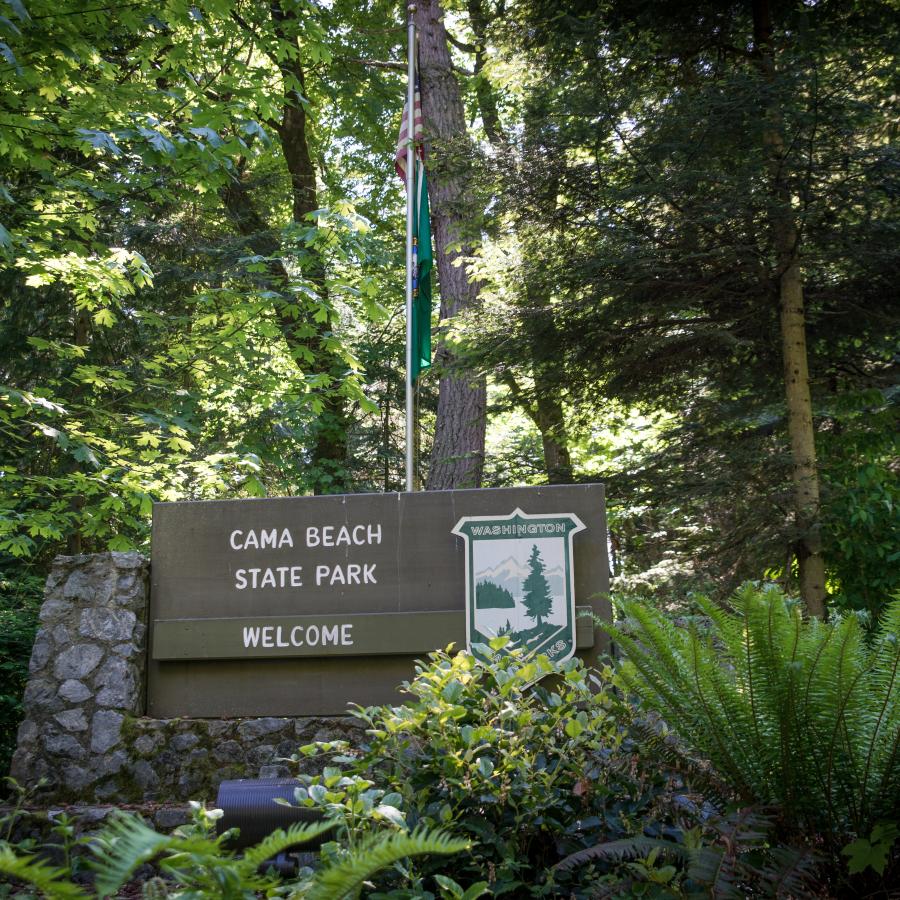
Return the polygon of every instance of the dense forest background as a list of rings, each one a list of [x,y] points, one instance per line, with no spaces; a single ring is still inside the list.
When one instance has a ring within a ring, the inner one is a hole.
[[[680,608],[696,590],[722,598],[744,579],[770,579],[798,592],[806,560],[821,557],[828,605],[875,615],[898,588],[897,337],[898,304],[897,5],[892,2],[679,2],[514,0],[425,0],[418,7],[428,163],[435,219],[439,346],[433,368],[419,380],[421,477],[428,488],[605,481],[616,591]],[[2,0],[0,20],[0,613],[5,741],[10,742],[44,575],[54,554],[147,548],[153,501],[400,490],[403,482],[404,196],[392,162],[405,91],[405,7],[391,1],[138,0]],[[786,382],[809,386],[809,442],[797,445]],[[477,418],[458,466],[442,448],[461,417]],[[803,336],[808,377],[789,362],[788,333]],[[815,480],[816,502],[796,499]]]

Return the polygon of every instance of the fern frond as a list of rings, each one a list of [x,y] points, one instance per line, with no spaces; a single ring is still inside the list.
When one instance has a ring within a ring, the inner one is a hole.
[[[113,816],[97,836],[92,848],[96,858],[90,863],[96,874],[96,891],[101,898],[115,894],[139,866],[153,859],[171,840],[168,836],[159,834],[136,817],[119,814]]]
[[[87,898],[87,894],[74,884],[64,879],[66,874],[64,870],[50,866],[31,856],[17,856],[9,845],[0,844],[0,873],[16,880],[31,884],[47,897],[54,898]]]
[[[734,799],[734,791],[708,764],[691,756],[679,742],[671,736],[662,736],[647,723],[639,720],[631,726],[631,734],[641,745],[644,751],[641,755],[651,759],[654,765],[662,764],[678,774],[682,780],[688,787],[701,793],[706,801],[721,810]]]
[[[287,830],[279,829],[273,832],[256,845],[244,851],[243,857],[240,861],[240,869],[254,872],[268,860],[290,848],[314,839],[334,829],[334,821],[324,820],[319,822],[300,822],[292,824]]]
[[[115,894],[130,878],[136,869],[165,851],[193,856],[195,860],[204,857],[210,860],[224,860],[224,854],[219,842],[200,837],[185,838],[174,835],[160,835],[138,817],[119,813],[111,818],[91,842],[95,856],[90,865],[96,873],[96,891],[101,898]],[[174,861],[174,856],[167,860],[170,867]]]
[[[820,896],[816,875],[821,859],[811,848],[775,847],[768,851],[768,856],[774,863],[752,873],[761,878],[763,885],[768,888],[765,895],[777,898],[812,896]]]
[[[634,888],[637,883],[635,879],[630,878],[626,878],[616,882],[601,884],[593,887],[590,896],[592,900],[604,900],[615,897],[628,898],[634,896]]]
[[[799,607],[778,592],[749,585],[736,592],[731,612],[702,599],[697,602],[712,624],[708,636],[667,626],[660,611],[633,603],[621,604],[628,617],[626,629],[615,625],[611,629],[626,658],[621,670],[624,683],[690,746],[696,747],[741,796],[763,804],[779,804],[787,821],[800,831],[820,831],[834,844],[852,833],[867,833],[878,819],[893,819],[900,815],[900,602],[889,605],[882,628],[871,648],[865,643],[857,617],[850,616],[827,623],[802,617]]]
[[[877,713],[873,718],[870,742],[863,774],[863,791],[869,803],[869,818],[874,819],[900,818],[900,729],[900,601],[895,601],[887,607],[874,642],[870,677],[873,696]]]
[[[723,900],[743,900],[744,894],[735,887],[736,876],[734,853],[721,848],[708,846],[699,848],[691,852],[690,864],[686,873],[689,880],[708,889],[708,896]]]
[[[656,849],[662,854],[674,857],[685,863],[689,860],[691,851],[678,844],[660,839],[638,836],[598,844],[576,852],[566,857],[552,868],[562,871],[567,871],[582,864],[597,860],[612,862],[621,862],[646,856]]]
[[[410,833],[398,832],[375,835],[366,840],[349,857],[318,872],[304,896],[304,900],[341,900],[352,895],[365,881],[379,871],[406,857],[427,854],[455,854],[471,847],[468,841],[456,839],[444,831],[430,831],[422,829]]]
[[[635,603],[625,602],[619,604],[625,615],[631,629],[636,629],[640,636],[640,643],[632,637],[629,630],[611,624],[606,628],[625,652],[633,670],[626,665],[620,671],[629,688],[639,693],[642,682],[652,688],[653,692],[663,698],[669,716],[687,717],[690,713],[690,707],[674,687],[683,681],[687,675],[683,652],[679,652],[684,644],[683,632],[679,633],[660,617],[655,617],[651,611]]]
[[[772,816],[767,814],[756,807],[751,806],[736,810],[710,823],[722,841],[730,848],[737,849],[744,845],[754,845],[764,841],[773,829],[775,824]]]

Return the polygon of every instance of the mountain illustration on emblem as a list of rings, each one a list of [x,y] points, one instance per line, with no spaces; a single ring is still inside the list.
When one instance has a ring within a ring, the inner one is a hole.
[[[553,661],[569,660],[576,648],[574,588],[572,561],[572,536],[586,527],[574,513],[546,513],[528,514],[517,508],[507,515],[465,516],[458,521],[453,533],[464,539],[466,548],[466,622],[467,650],[487,660],[493,651],[488,645],[496,637],[507,636],[511,639],[499,652],[523,651],[545,654]]]
[[[475,593],[475,625],[478,633],[476,639],[486,642],[492,637],[506,635],[529,646],[543,643],[566,625],[564,571],[562,560],[556,561],[561,541],[511,541],[519,553],[492,564],[492,559],[500,548],[495,545],[476,546]]]

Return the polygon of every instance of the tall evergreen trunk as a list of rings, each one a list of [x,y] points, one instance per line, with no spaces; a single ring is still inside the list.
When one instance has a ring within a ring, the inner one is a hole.
[[[798,531],[795,551],[798,562],[801,596],[811,616],[824,617],[826,594],[820,518],[820,496],[807,357],[803,275],[800,260],[800,234],[792,208],[792,195],[784,175],[785,146],[782,117],[777,100],[772,95],[766,103],[767,122],[763,138],[770,176],[773,204],[771,231],[776,258],[776,276],[780,315],[788,432],[790,441],[795,523]],[[769,90],[774,86],[776,71],[772,39],[773,27],[768,0],[753,0],[754,38],[757,62]]]
[[[500,375],[500,379],[508,388],[513,401],[531,420],[538,430],[541,437],[545,470],[549,484],[568,484],[573,482],[574,477],[566,439],[566,431],[563,411],[560,403],[545,393],[538,393],[533,400],[510,371]],[[535,376],[536,386],[539,378]]]
[[[569,452],[563,408],[560,402],[549,392],[539,371],[539,367],[535,367],[534,375],[536,394],[536,412],[535,423],[541,436],[545,468],[549,484],[571,484],[574,479],[573,469]]]
[[[479,303],[479,286],[469,280],[463,260],[473,249],[462,240],[463,224],[470,215],[473,205],[466,166],[469,146],[459,86],[453,73],[441,6],[438,0],[421,0],[416,4],[415,19],[419,35],[419,61],[422,105],[427,137],[433,143],[429,160],[429,196],[441,298],[441,319],[446,322]],[[431,490],[481,486],[484,463],[486,416],[486,379],[461,368],[444,341],[439,339],[435,362],[441,372],[435,435],[426,488]]]
[[[307,217],[319,207],[316,182],[316,170],[309,147],[307,113],[297,94],[305,95],[305,73],[299,56],[272,57],[280,72],[282,81],[282,113],[280,121],[272,123],[278,136],[291,182],[292,218],[295,223],[311,224]],[[332,391],[324,398],[324,407],[313,427],[311,460],[313,472],[313,489],[316,494],[340,492],[350,489],[346,471],[348,414],[345,401]],[[238,179],[222,191],[223,199],[239,233],[248,238],[248,244],[257,254],[271,258],[268,272],[276,290],[287,283],[290,277],[284,263],[275,257],[280,248],[279,238],[256,207],[245,181]],[[276,313],[281,331],[295,359],[304,357],[307,350],[313,354],[312,373],[328,375],[335,383],[342,378],[347,365],[330,352],[297,335],[298,321],[285,312],[284,305],[276,300]],[[310,264],[304,273],[313,283],[323,303],[327,306],[328,292],[324,261],[317,247],[309,247]],[[292,43],[291,27],[297,16],[284,11],[277,0],[269,7],[275,32],[284,42]],[[324,338],[335,324],[330,313],[327,321],[315,324],[317,338]],[[239,25],[248,27],[238,16]]]
[[[545,471],[550,484],[570,484],[574,480],[563,408],[558,396],[560,380],[559,361],[547,359],[546,346],[556,346],[552,336],[556,329],[546,290],[541,290],[537,273],[529,272],[526,262],[521,269],[529,312],[524,326],[528,337],[535,398],[534,403],[529,402],[520,390],[514,391],[513,396],[538,429],[541,437]],[[486,43],[488,21],[482,0],[466,0],[471,28],[475,37],[475,57],[476,95],[487,138],[498,153],[508,155],[509,148],[499,117],[496,99],[490,84],[484,76],[483,69],[487,60]],[[523,241],[523,254],[526,260],[531,257],[527,243]],[[519,168],[510,160],[509,170],[520,176]]]

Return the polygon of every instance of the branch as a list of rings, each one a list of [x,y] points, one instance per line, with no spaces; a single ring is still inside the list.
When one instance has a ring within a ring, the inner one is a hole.
[[[446,32],[447,40],[455,47],[461,51],[473,54],[477,52],[477,48],[476,45],[463,42],[455,38],[447,30]]]
[[[398,62],[373,60],[369,60],[361,58],[341,57],[335,57],[338,61],[366,66],[403,72],[407,72],[407,64]],[[460,66],[452,65],[453,71],[467,77],[472,77],[474,73]]]
[[[524,411],[536,426],[538,421],[537,412],[536,408],[528,399],[513,374],[509,369],[504,369],[496,373],[500,381],[509,389],[512,400],[516,404]]]
[[[376,68],[386,69],[405,72],[407,68],[406,63],[387,61],[371,60],[359,58],[339,57],[334,57],[341,62],[356,64]]]

